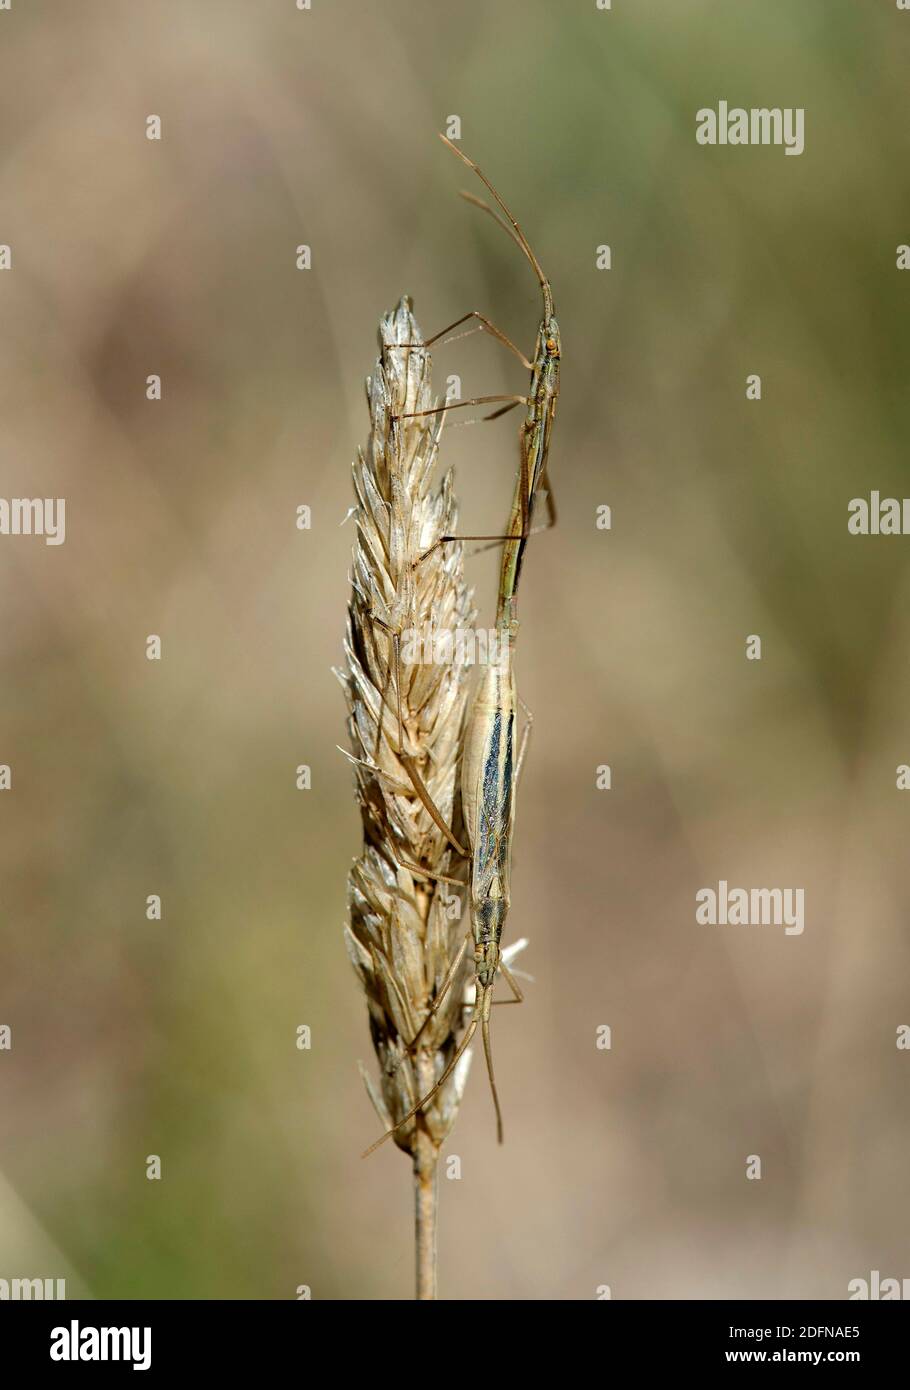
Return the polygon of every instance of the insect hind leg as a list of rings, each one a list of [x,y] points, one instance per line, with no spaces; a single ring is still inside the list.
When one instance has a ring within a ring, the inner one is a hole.
[[[454,982],[457,972],[466,952],[468,943],[473,933],[469,929],[449,969],[426,1017],[411,1041],[404,1046],[402,1057],[397,1061],[390,1074],[394,1075],[404,1057],[411,1054],[418,1044],[423,1033],[440,1008],[449,990]]]
[[[437,1082],[409,1111],[402,1119],[365,1150],[361,1157],[368,1157],[412,1119],[422,1111],[438,1093],[451,1075],[472,1040],[480,1019],[479,1013],[475,1007],[475,1013],[455,1053]]]

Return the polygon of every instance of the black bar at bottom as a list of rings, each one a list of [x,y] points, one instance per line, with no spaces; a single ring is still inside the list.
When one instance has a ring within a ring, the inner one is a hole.
[[[642,1370],[769,1369],[790,1364],[822,1369],[838,1364],[863,1372],[905,1362],[909,1322],[906,1304],[898,1302],[692,1302],[490,1303],[481,1319],[475,1310],[453,1318],[453,1309],[421,1305],[327,1302],[170,1302],[136,1301],[0,1302],[0,1352],[6,1385],[12,1372],[67,1380],[81,1371],[94,1376],[204,1371],[207,1377],[223,1372],[232,1379],[264,1369],[305,1378],[357,1374],[357,1367],[384,1382],[429,1355],[426,1338],[448,1335],[446,1360],[459,1378],[480,1352],[489,1373],[515,1379],[521,1361],[540,1374],[540,1352],[552,1344],[563,1365],[587,1354],[605,1371],[631,1365]]]

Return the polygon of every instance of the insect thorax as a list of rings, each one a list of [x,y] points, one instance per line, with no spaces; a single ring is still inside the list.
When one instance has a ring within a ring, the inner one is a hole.
[[[479,985],[486,986],[494,982],[500,959],[499,937],[502,931],[502,922],[499,926],[499,935],[496,939],[482,944],[478,942],[474,954],[476,979]]]

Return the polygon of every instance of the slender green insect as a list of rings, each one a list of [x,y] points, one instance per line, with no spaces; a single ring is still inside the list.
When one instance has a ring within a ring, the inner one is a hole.
[[[532,373],[528,397],[478,397],[461,405],[507,400],[507,410],[524,403],[528,410],[520,432],[520,465],[507,534],[500,536],[443,536],[414,563],[420,564],[438,545],[463,539],[503,542],[496,620],[500,659],[484,668],[464,729],[461,777],[461,795],[467,846],[462,845],[448,826],[411,761],[404,762],[419,798],[457,853],[470,863],[471,928],[450,966],[429,1015],[408,1048],[412,1050],[453,983],[472,936],[474,942],[475,998],[471,1019],[458,1048],[439,1079],[399,1123],[366,1150],[369,1155],[423,1109],[446,1082],[480,1026],[500,1144],[503,1139],[503,1125],[492,1059],[490,1020],[497,971],[502,973],[514,996],[500,1003],[522,1003],[523,995],[502,957],[501,941],[510,901],[511,848],[515,814],[514,793],[524,760],[531,726],[530,714],[516,758],[515,739],[518,699],[511,655],[517,631],[516,601],[522,562],[539,487],[546,482],[551,525],[556,517],[547,475],[548,454],[559,389],[560,341],[550,285],[514,217],[482,171],[443,135],[444,142],[478,174],[505,215],[507,224],[491,206],[467,194],[463,195],[490,214],[519,245],[537,275],[543,298],[543,318],[537,334],[534,361],[528,361],[502,332],[475,310],[427,341],[432,342],[472,317],[519,356]],[[419,865],[405,864],[411,870],[430,877]]]

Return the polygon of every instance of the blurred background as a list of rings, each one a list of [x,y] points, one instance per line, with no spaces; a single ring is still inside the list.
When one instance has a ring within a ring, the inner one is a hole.
[[[895,1029],[910,1021],[909,802],[895,788],[896,765],[910,761],[910,540],[847,536],[849,498],[909,493],[906,321],[910,278],[895,270],[895,247],[908,240],[906,83],[910,19],[887,0],[665,0],[420,4],[415,0],[257,0],[17,2],[0,17],[0,241],[12,247],[12,271],[0,275],[0,493],[67,498],[66,544],[0,537],[0,755],[14,782],[0,797],[0,1021],[13,1028],[13,1050],[0,1053],[0,1277],[66,1277],[69,1296],[222,1298],[410,1298],[412,1291],[411,1183],[407,1160],[390,1146],[361,1162],[378,1126],[356,1069],[371,1058],[365,1011],[342,944],[347,869],[360,841],[337,682],[352,543],[350,462],[368,427],[362,380],[374,365],[378,317],[408,291],[427,335],[476,307],[530,351],[541,307],[532,273],[503,235],[455,196],[469,178],[434,136],[456,114],[463,142],[513,208],[552,280],[563,337],[563,388],[550,465],[561,525],[528,547],[516,670],[536,724],[519,803],[509,934],[527,936],[528,1003],[494,1021],[507,1142],[497,1149],[488,1094],[477,1066],[451,1143],[463,1177],[440,1182],[440,1296],[588,1300],[605,1283],[616,1298],[845,1297],[852,1277],[909,1276],[908,1072]],[[447,429],[442,461],[455,466],[465,532],[504,523],[517,465],[516,415],[490,425]],[[695,111],[719,102],[806,108],[806,152],[696,145]],[[733,885],[805,888],[806,931],[697,926],[694,893],[723,877]],[[456,372],[464,395],[524,390],[525,372],[494,342],[475,335],[436,350],[438,389]],[[495,556],[470,562],[482,615],[492,614]],[[762,403],[746,401],[747,374],[762,375]],[[161,1155],[163,1181],[146,1181],[146,1155]],[[763,637],[762,662],[745,660],[747,635]],[[162,636],[163,660],[146,661],[147,634]],[[163,920],[146,920],[146,896],[161,894]],[[613,767],[613,790],[595,789],[599,764]],[[598,505],[612,506],[613,531],[595,528]],[[762,1156],[762,1181],[745,1180],[749,1154]],[[161,116],[162,141],[145,139],[147,115]],[[163,380],[161,403],[145,399],[150,373]],[[295,529],[298,505],[312,507],[312,530]],[[312,766],[312,791],[294,786],[301,763]],[[595,268],[600,244],[612,247],[613,270]],[[312,246],[312,270],[295,269],[301,243]]]

